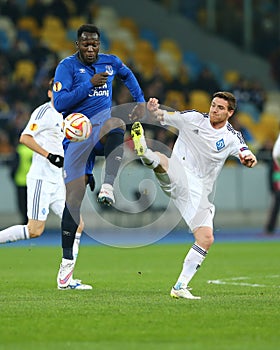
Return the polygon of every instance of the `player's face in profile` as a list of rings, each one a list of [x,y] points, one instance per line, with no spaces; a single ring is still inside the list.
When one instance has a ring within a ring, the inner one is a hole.
[[[98,53],[100,48],[100,41],[98,37],[97,33],[95,33],[83,32],[77,43],[77,44],[79,51],[79,55],[81,60],[84,64],[89,65],[93,63],[97,60]]]
[[[210,119],[211,124],[214,126],[222,127],[231,116],[232,116],[233,112],[232,110],[228,110],[228,101],[218,97],[215,97],[212,101],[210,107],[209,113]]]

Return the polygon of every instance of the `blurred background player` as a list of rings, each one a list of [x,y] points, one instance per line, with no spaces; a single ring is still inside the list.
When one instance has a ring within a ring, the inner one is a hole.
[[[91,136],[85,141],[76,143],[68,142],[65,146],[65,163],[64,161],[66,192],[66,201],[62,221],[62,239],[63,257],[58,276],[58,286],[67,286],[69,282],[66,276],[70,276],[74,265],[72,249],[74,239],[80,216],[80,208],[85,192],[85,168],[92,168],[96,156],[105,156],[105,177],[97,201],[106,205],[111,205],[115,203],[113,188],[114,181],[116,177],[122,160],[124,135],[126,128],[124,120],[111,116],[113,80],[115,76],[119,77],[129,90],[134,100],[141,104],[136,104],[131,117],[143,112],[144,95],[133,72],[117,57],[113,55],[99,53],[100,45],[100,33],[98,28],[90,24],[83,24],[77,31],[77,37],[76,46],[78,51],[73,55],[66,58],[59,63],[56,69],[54,84],[54,106],[65,117],[74,112],[79,112],[90,118],[93,127]]]
[[[240,132],[236,132],[228,121],[236,109],[236,100],[233,94],[226,92],[218,92],[214,94],[208,115],[194,110],[181,112],[168,112],[160,109],[157,98],[151,98],[147,105],[148,111],[163,125],[169,125],[175,127],[179,133],[170,158],[159,152],[154,152],[147,147],[142,126],[138,121],[133,124],[131,132],[136,152],[141,158],[143,164],[153,170],[163,191],[171,197],[182,216],[194,235],[195,241],[185,258],[180,276],[169,294],[175,298],[200,299],[200,297],[192,295],[188,287],[189,283],[202,263],[214,241],[213,228],[213,222],[215,207],[212,202],[214,194],[216,180],[226,160],[230,156],[239,157],[241,163],[248,167],[254,167],[257,162],[256,158],[248,148]]]
[[[16,148],[14,155],[9,165],[11,168],[10,174],[16,189],[17,206],[21,217],[21,224],[27,224],[28,220],[27,213],[27,188],[26,177],[31,165],[32,161],[33,151],[28,147],[23,144],[19,143]]]
[[[43,233],[49,212],[49,208],[61,218],[63,211],[65,200],[65,187],[63,179],[62,170],[64,160],[62,143],[64,136],[62,131],[63,116],[54,109],[52,97],[53,79],[51,79],[48,92],[48,96],[51,100],[35,109],[31,115],[30,119],[20,137],[20,142],[33,151],[33,157],[31,166],[27,175],[27,207],[28,223],[25,225],[15,225],[0,231],[0,243],[7,243],[39,237]],[[81,220],[81,224],[77,230],[75,237],[73,249],[73,254],[76,262],[83,225]],[[90,285],[82,284],[80,280],[75,280],[71,278],[67,289],[93,289]]]

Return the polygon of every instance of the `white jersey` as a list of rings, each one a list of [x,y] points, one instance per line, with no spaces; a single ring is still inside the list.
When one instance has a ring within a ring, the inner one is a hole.
[[[51,102],[47,102],[34,110],[28,123],[22,133],[23,134],[27,134],[33,136],[36,142],[47,151],[54,154],[64,155],[62,142],[64,137],[62,130],[63,116],[56,111]],[[62,168],[59,168],[49,162],[50,161],[38,153],[34,152],[31,166],[27,177],[37,179],[47,180],[55,184],[58,180],[58,176],[62,177]]]
[[[201,179],[205,184],[209,185],[210,192],[226,160],[230,156],[238,157],[239,152],[246,154],[251,153],[248,148],[240,132],[234,130],[228,121],[224,127],[215,130],[211,125],[209,115],[195,111],[173,112],[169,112],[165,111],[163,125],[167,124],[178,129],[179,133],[173,149],[172,156],[175,156],[184,167],[188,169],[191,173]]]

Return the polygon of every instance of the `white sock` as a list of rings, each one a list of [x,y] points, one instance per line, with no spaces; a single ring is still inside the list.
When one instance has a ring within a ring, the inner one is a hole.
[[[75,238],[73,246],[73,255],[74,261],[76,261],[78,254],[80,241],[81,235],[81,233],[77,232],[76,231]]]
[[[7,228],[1,231],[0,232],[0,243],[7,243],[14,242],[20,240],[25,240],[30,238],[28,229],[27,225],[16,225]]]
[[[186,288],[193,277],[204,260],[207,254],[207,251],[200,247],[196,244],[193,244],[193,245],[189,251],[186,256],[183,264],[183,268],[179,277],[174,287],[175,289]]]
[[[158,155],[156,153],[149,149],[147,149],[144,155],[140,157],[141,160],[143,164],[149,168],[154,169],[160,164],[160,159]]]

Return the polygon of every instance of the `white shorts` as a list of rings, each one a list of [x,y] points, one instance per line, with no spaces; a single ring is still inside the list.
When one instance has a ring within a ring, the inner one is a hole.
[[[180,212],[183,218],[191,230],[193,231],[197,228],[203,226],[211,227],[213,230],[213,220],[215,212],[215,206],[209,202],[208,196],[209,194],[209,190],[202,180],[195,176],[187,169],[173,156],[169,161],[169,168],[167,173],[170,181],[168,184],[159,179],[159,183],[164,192],[173,199],[175,205]]]
[[[57,215],[61,218],[64,209],[65,201],[65,185],[62,177],[57,183],[52,183],[45,180],[40,180],[27,177],[27,215],[29,219],[44,221],[47,219],[50,209]]]

